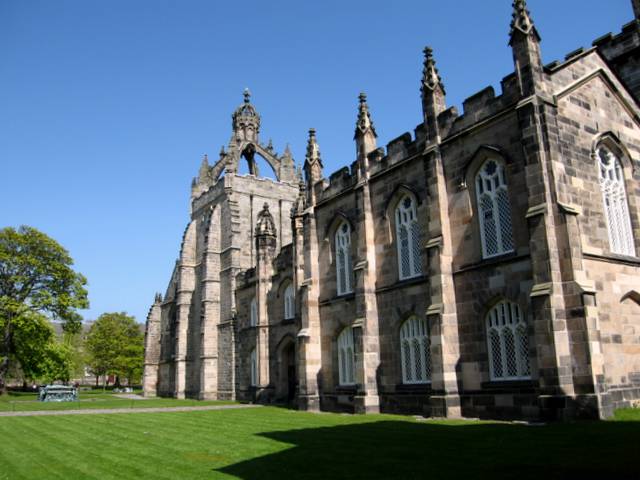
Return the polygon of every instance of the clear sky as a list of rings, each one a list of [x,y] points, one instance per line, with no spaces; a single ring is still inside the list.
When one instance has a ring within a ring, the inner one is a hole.
[[[127,311],[143,322],[156,291],[165,291],[188,219],[190,183],[205,152],[214,161],[231,134],[231,113],[242,100],[242,89],[249,87],[262,118],[261,140],[271,139],[280,153],[289,142],[296,162],[303,162],[308,128],[316,127],[326,175],[355,160],[353,138],[358,92],[366,91],[381,146],[422,122],[419,91],[423,46],[432,45],[450,105],[461,107],[463,99],[491,84],[500,93],[500,80],[514,69],[508,39],[512,0],[402,1],[353,0],[299,1],[40,0],[0,0],[0,227],[28,224],[45,232],[66,247],[76,262],[76,269],[88,277],[91,309],[80,313],[90,320],[107,311]],[[611,31],[616,32],[633,18],[630,0],[529,0],[529,7],[542,39],[543,61],[551,62]]]

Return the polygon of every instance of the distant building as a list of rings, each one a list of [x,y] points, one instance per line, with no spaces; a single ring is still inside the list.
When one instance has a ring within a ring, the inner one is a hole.
[[[421,94],[424,122],[380,149],[365,95],[360,95],[355,134],[355,162],[325,178],[315,131],[310,129],[302,179],[288,150],[281,154],[259,141],[261,119],[248,94],[233,115],[233,130],[229,145],[212,167],[205,158],[192,188],[191,217],[166,295],[157,297],[147,319],[144,389],[146,395],[295,403],[300,409],[416,413],[429,415],[501,418],[562,418],[610,416],[614,408],[640,402],[640,105],[640,4],[633,1],[636,18],[618,33],[595,40],[594,47],[571,52],[564,61],[542,66],[538,33],[523,0],[515,0],[510,35],[515,71],[503,79],[501,95],[489,87],[465,100],[463,114],[445,105],[445,89],[430,48],[425,49]],[[278,178],[274,181],[260,177],[254,156],[265,158]],[[249,175],[238,175],[238,162],[248,161]]]

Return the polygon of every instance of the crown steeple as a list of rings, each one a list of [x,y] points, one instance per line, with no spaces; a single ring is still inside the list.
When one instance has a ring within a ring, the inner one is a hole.
[[[242,141],[258,142],[258,135],[260,128],[260,116],[255,108],[250,102],[251,96],[249,89],[245,89],[243,93],[244,99],[243,103],[236,109],[232,115],[232,125],[235,138]]]

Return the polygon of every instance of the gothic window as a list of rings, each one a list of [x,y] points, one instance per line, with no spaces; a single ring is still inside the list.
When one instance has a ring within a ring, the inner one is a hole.
[[[400,332],[400,346],[403,384],[422,384],[430,382],[431,374],[431,368],[430,345],[426,320],[415,317],[410,317],[402,326]]]
[[[355,355],[354,348],[353,329],[349,327],[346,327],[339,336],[337,341],[338,347],[339,379],[339,385],[355,385]]]
[[[399,276],[400,280],[416,277],[422,274],[421,248],[420,235],[420,228],[417,217],[415,203],[411,197],[407,195],[403,198],[399,202],[395,212],[396,220],[396,234]]]
[[[353,292],[353,274],[350,243],[351,243],[351,234],[348,222],[343,222],[338,228],[335,235],[336,270],[337,280],[337,292],[339,296]]]
[[[250,351],[250,386],[257,386],[258,382],[258,364],[256,350],[255,348]]]
[[[488,258],[513,251],[514,245],[510,205],[504,164],[494,159],[489,159],[481,167],[476,177],[476,186],[477,204],[479,215],[482,249],[484,258]]]
[[[289,283],[284,292],[284,319],[290,319],[294,318],[295,314],[294,291],[293,284]]]
[[[250,308],[250,326],[257,326],[258,322],[258,315],[257,302],[255,297],[253,297],[251,301]]]
[[[501,301],[488,312],[486,319],[486,323],[490,373],[491,380],[512,380],[529,379],[531,374],[529,358],[529,342],[526,323],[517,304],[505,301]]]
[[[604,146],[600,146],[597,151],[597,155],[599,162],[599,181],[602,194],[611,252],[619,254],[635,256],[634,242],[629,214],[627,198],[625,189],[623,172],[620,160],[611,150]]]

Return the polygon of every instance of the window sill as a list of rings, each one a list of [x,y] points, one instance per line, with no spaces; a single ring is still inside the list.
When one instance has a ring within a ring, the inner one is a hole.
[[[630,256],[619,254],[611,253],[609,252],[600,254],[583,252],[583,257],[590,259],[604,261],[610,263],[615,263],[636,266],[640,266],[640,258],[635,256]]]
[[[357,385],[358,384],[354,384],[350,385],[336,385],[335,390],[336,394],[356,394],[358,390]]]
[[[319,303],[320,306],[330,305],[338,302],[354,300],[355,298],[355,293],[351,292],[352,293],[345,294],[322,300]]]
[[[427,278],[424,274],[419,276],[413,277],[404,280],[400,280],[395,283],[391,285],[376,288],[376,293],[380,293],[392,290],[398,289],[423,283],[427,281]]]
[[[530,253],[524,253],[510,252],[502,255],[480,260],[480,261],[460,266],[457,270],[454,270],[453,275],[482,268],[494,266],[503,263],[518,261],[530,257]]]
[[[295,323],[295,317],[293,318],[287,318],[283,319],[280,323],[282,325],[290,325]]]
[[[425,393],[429,393],[432,389],[431,382],[426,383],[417,383],[413,384],[405,383],[397,384],[395,390],[399,393],[414,393],[418,394]]]
[[[494,380],[487,382],[483,382],[480,387],[484,390],[503,390],[526,389],[530,389],[536,386],[536,383],[531,379],[516,379],[512,380]]]

